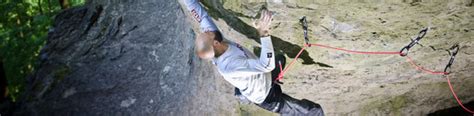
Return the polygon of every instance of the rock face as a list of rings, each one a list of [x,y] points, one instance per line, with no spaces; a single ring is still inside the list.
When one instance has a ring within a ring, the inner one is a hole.
[[[122,0],[118,1],[97,0],[88,2],[85,6],[69,9],[59,14],[48,35],[48,41],[40,55],[40,64],[35,74],[30,77],[28,90],[16,113],[30,115],[224,115],[275,115],[251,105],[239,105],[232,96],[233,88],[223,80],[208,61],[199,60],[194,54],[193,47],[195,23],[190,21],[178,2],[173,0]],[[395,1],[359,0],[355,1],[273,0],[202,0],[204,4],[226,38],[258,52],[258,40],[251,25],[251,18],[256,16],[263,5],[275,12],[274,24],[272,38],[276,52],[287,57],[290,62],[303,46],[303,33],[298,20],[301,16],[308,16],[310,42],[355,50],[372,51],[397,51],[410,42],[409,38],[414,37],[423,27],[431,27],[420,45],[416,45],[409,54],[418,64],[430,69],[442,70],[448,61],[449,56],[446,50],[454,44],[459,43],[461,49],[456,58],[450,77],[455,90],[464,103],[474,100],[473,60],[474,54],[474,28],[472,1],[460,0],[451,1],[439,0],[428,1],[412,0]],[[450,92],[443,76],[429,75],[417,70],[404,58],[397,55],[357,55],[315,47],[311,47],[304,50],[292,69],[284,77],[282,86],[283,92],[300,99],[305,98],[320,104],[327,115],[420,115],[429,114],[438,110],[458,106]],[[434,114],[443,114],[444,110]]]
[[[410,0],[389,1],[381,0],[334,1],[298,0],[204,0],[204,2],[226,37],[249,48],[257,48],[259,42],[255,40],[251,26],[251,19],[256,16],[261,8],[265,7],[274,12],[274,28],[272,28],[272,39],[277,52],[286,56],[289,63],[303,46],[303,30],[298,21],[300,17],[306,16],[308,20],[310,42],[353,50],[370,51],[398,51],[409,43],[411,38],[416,37],[419,31],[426,27],[430,28],[424,38],[420,41],[421,45],[414,46],[410,51],[409,55],[417,64],[429,69],[437,71],[443,71],[449,59],[448,49],[455,44],[459,44],[461,48],[452,67],[453,72],[449,76],[456,92],[464,104],[474,100],[473,58],[474,48],[474,38],[473,27],[474,11],[472,6],[473,0],[456,0],[452,1],[434,0],[430,1]],[[409,63],[406,58],[398,55],[370,55],[352,54],[314,46],[306,49],[292,69],[288,71],[283,79],[282,91],[298,98],[305,98],[320,104],[327,115],[423,115],[432,113],[438,110],[453,107],[461,111],[452,95],[446,82],[445,76],[431,75],[418,70]]]
[[[200,60],[194,55],[194,33],[179,3],[175,1],[159,0],[141,0],[101,1],[90,1],[84,6],[65,10],[56,17],[54,25],[49,32],[47,44],[41,52],[41,58],[40,65],[37,71],[30,79],[30,85],[22,114],[47,115],[134,115],[186,115],[229,114],[233,113],[235,104],[230,93],[234,90],[224,83],[209,62]]]

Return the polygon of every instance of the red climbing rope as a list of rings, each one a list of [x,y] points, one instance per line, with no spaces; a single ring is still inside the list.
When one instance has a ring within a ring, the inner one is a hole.
[[[277,79],[277,80],[281,80],[284,75],[291,67],[305,49],[310,46],[316,46],[324,48],[332,49],[342,51],[349,53],[358,54],[370,54],[389,55],[400,55],[401,53],[397,51],[398,52],[388,52],[384,51],[376,52],[360,51],[350,50],[342,48],[334,47],[326,45],[318,44],[306,44],[298,53],[294,58],[291,63],[282,70],[279,75]],[[418,65],[416,65],[416,64],[410,57],[406,56],[406,57],[411,64],[417,69],[425,72],[431,74],[444,75],[448,74],[447,72],[443,72],[437,71],[429,70]]]
[[[447,75],[446,77],[450,90],[452,93],[458,104],[466,111],[470,113],[474,114],[474,111],[470,110],[464,106],[454,91],[449,78]]]
[[[279,77],[275,80],[281,81],[279,80],[282,80],[283,76],[289,68],[290,67],[293,65],[296,60],[297,59],[298,59],[301,54],[307,46],[305,45],[298,53],[292,61],[293,62],[289,62],[291,63],[283,69],[278,76]],[[281,65],[280,66],[281,68]]]
[[[320,44],[310,44],[309,42],[307,21],[305,16],[303,16],[300,20],[301,23],[303,27],[304,36],[305,44],[304,46],[298,53],[294,58],[291,63],[282,70],[282,66],[280,63],[280,73],[275,81],[280,82],[285,73],[288,71],[301,54],[306,48],[307,47],[316,46],[324,48],[332,49],[349,53],[356,54],[366,54],[393,55],[399,55],[403,57],[406,57],[409,63],[413,65],[417,70],[420,70],[427,73],[435,75],[447,75],[449,74],[447,70],[450,69],[456,55],[460,47],[456,44],[450,49],[454,51],[449,51],[451,57],[449,62],[446,66],[444,70],[445,71],[435,71],[426,69],[416,64],[411,57],[407,56],[409,50],[419,42],[426,34],[428,30],[428,28],[424,28],[419,32],[417,37],[411,41],[408,45],[402,48],[401,51],[397,52],[384,52],[386,51],[378,52],[374,52],[360,51],[350,50],[342,48],[334,47],[329,46]],[[447,81],[451,91],[456,100],[461,107],[468,112],[474,114],[474,112],[465,107],[459,99],[453,89],[448,76],[446,76]]]
[[[360,51],[350,50],[342,48],[333,47],[325,45],[319,44],[305,44],[305,45],[298,53],[294,58],[291,63],[282,70],[282,67],[280,63],[280,69],[281,71],[276,80],[281,81],[284,75],[291,67],[296,61],[304,50],[307,48],[305,47],[315,46],[342,51],[349,53],[358,54],[373,54],[392,55],[400,55],[406,57],[409,63],[411,64],[417,69],[430,74],[439,75],[446,75],[450,73],[443,71],[437,71],[429,70],[421,66],[417,65],[413,59],[411,57],[407,56],[401,55],[401,52],[374,52]],[[455,98],[458,104],[465,110],[470,113],[474,114],[474,111],[472,111],[465,107],[459,99],[455,92],[454,91],[448,76],[446,76],[450,90]],[[452,63],[451,60],[450,63]]]
[[[447,75],[448,73],[449,72],[445,72],[428,70],[418,65],[413,61],[411,57],[407,56],[405,56],[411,65],[412,64],[415,68],[416,66],[416,69],[423,71],[430,74],[439,75]]]
[[[337,50],[344,51],[349,53],[360,54],[394,54],[398,55],[401,53],[397,51],[395,52],[372,52],[360,51],[348,50],[346,49],[333,47],[325,45],[319,44],[310,44],[308,45],[315,46],[326,48]]]

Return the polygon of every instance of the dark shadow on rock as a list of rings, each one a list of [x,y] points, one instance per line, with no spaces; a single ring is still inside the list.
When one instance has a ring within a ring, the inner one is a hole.
[[[331,68],[333,68],[333,66],[331,66],[331,65],[319,62],[315,62],[311,64],[316,64],[322,67]],[[259,55],[261,50],[261,48],[259,47],[254,47],[253,49],[253,53]],[[277,54],[277,58],[280,57],[286,58],[282,55],[285,54],[284,52],[280,51],[275,51],[276,56]],[[281,63],[283,64],[283,67],[286,67],[284,66],[285,62]],[[279,44],[274,44],[277,45]],[[299,53],[299,50],[298,51]],[[304,65],[304,62],[303,63]]]
[[[432,113],[428,114],[428,116],[469,116],[473,115],[469,113],[464,110],[459,106],[455,106],[457,107],[453,107],[449,108],[436,111]],[[468,108],[469,109],[470,109],[474,108],[474,101],[470,101],[472,102],[466,103],[463,105]]]
[[[316,64],[322,67],[333,68],[333,66],[323,63],[319,62],[316,62]]]
[[[222,19],[231,27],[240,33],[244,34],[246,37],[260,43],[260,40],[258,39],[257,30],[253,27],[247,24],[241,20],[237,17],[235,16],[244,15],[240,13],[239,13],[223,8],[222,3],[219,2],[221,1],[206,1],[202,3],[206,6],[210,16],[216,19]],[[298,52],[303,48],[298,45],[285,41],[284,41],[280,38],[273,36],[272,37],[272,41],[274,45],[275,52],[280,53],[286,54],[287,56],[294,59]],[[317,63],[310,57],[308,51],[304,50],[299,58],[303,59],[303,64],[320,64],[318,63]],[[214,3],[209,3],[212,2]]]

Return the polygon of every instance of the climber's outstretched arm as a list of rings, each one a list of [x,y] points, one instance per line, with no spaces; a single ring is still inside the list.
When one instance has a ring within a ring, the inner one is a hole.
[[[218,29],[217,27],[212,20],[210,16],[208,16],[208,14],[206,10],[200,5],[199,0],[184,0],[185,4],[187,8],[191,13],[192,14],[194,19],[200,24],[201,32],[216,31],[218,31]]]
[[[270,34],[270,28],[272,20],[273,17],[271,12],[267,10],[263,10],[260,19],[257,20],[253,23],[255,28],[256,28],[260,37],[261,46],[261,50],[259,59],[251,59],[244,57],[237,57],[235,58],[225,66],[227,70],[222,70],[220,71],[222,75],[230,77],[245,77],[249,76],[263,73],[270,72],[275,69],[275,58],[273,46]]]

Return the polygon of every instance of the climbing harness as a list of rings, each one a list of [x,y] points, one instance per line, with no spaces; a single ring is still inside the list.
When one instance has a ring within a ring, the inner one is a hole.
[[[302,23],[304,36],[305,43],[301,50],[298,53],[290,63],[289,65],[283,68],[281,63],[279,62],[280,69],[280,73],[276,79],[275,81],[281,84],[281,80],[282,80],[284,75],[291,67],[296,61],[304,50],[308,47],[314,46],[341,51],[354,54],[368,54],[391,55],[399,55],[403,57],[406,57],[407,61],[411,64],[418,70],[431,74],[436,75],[443,75],[446,77],[450,90],[458,103],[463,109],[470,113],[474,114],[474,111],[472,111],[465,107],[462,103],[458,98],[457,94],[454,91],[448,76],[450,73],[449,71],[459,50],[459,46],[460,45],[456,44],[452,47],[448,51],[450,55],[450,59],[444,70],[445,71],[436,71],[425,69],[424,67],[417,65],[411,57],[407,56],[410,49],[411,48],[417,44],[419,44],[420,40],[425,36],[429,28],[425,28],[420,31],[415,39],[412,39],[410,43],[399,51],[393,51],[386,52],[384,51],[380,52],[380,51],[376,52],[360,51],[350,50],[342,48],[339,48],[321,44],[313,44],[309,42],[309,39],[307,34],[308,32],[308,26],[307,21],[305,16],[303,16],[300,20],[301,25]]]

